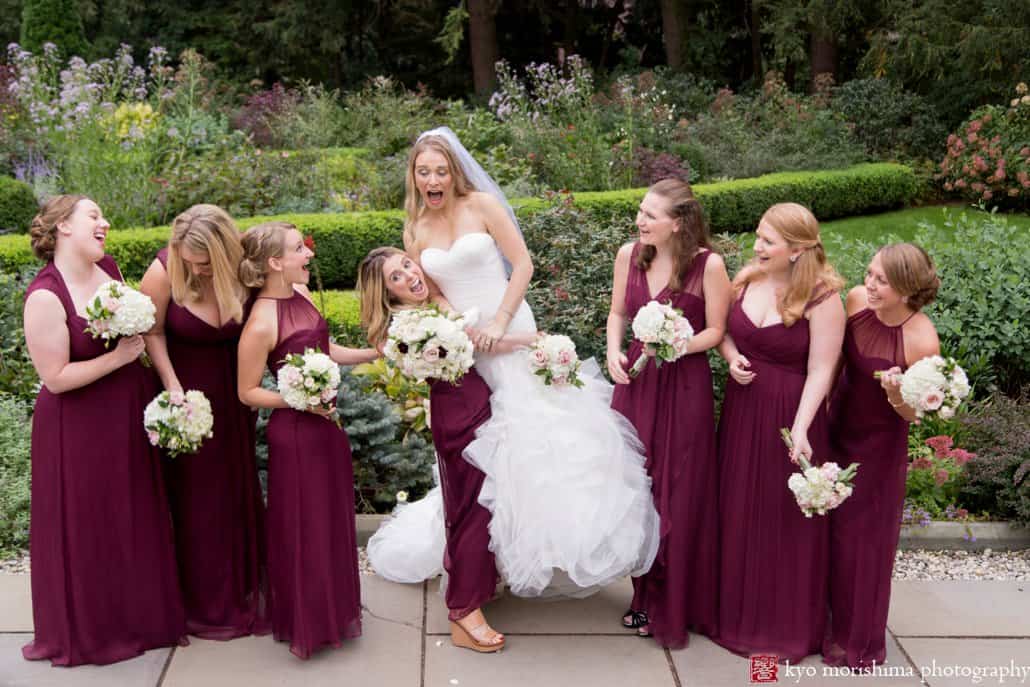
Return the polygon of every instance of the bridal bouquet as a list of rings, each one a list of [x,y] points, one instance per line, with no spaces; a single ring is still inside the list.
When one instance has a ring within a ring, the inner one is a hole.
[[[542,335],[531,345],[529,358],[531,370],[542,379],[545,385],[582,387],[583,383],[578,374],[581,363],[577,355],[574,342],[567,336],[561,335]]]
[[[859,463],[852,463],[843,471],[836,462],[826,462],[819,466],[812,466],[804,456],[799,456],[802,471],[793,473],[788,479],[788,487],[793,493],[797,503],[806,517],[812,517],[813,513],[823,515],[838,506],[853,493],[852,481],[859,467]],[[786,428],[781,428],[781,436],[788,448],[794,447],[789,432]]]
[[[632,322],[632,329],[635,337],[644,344],[644,349],[654,351],[655,367],[660,367],[663,362],[672,362],[686,354],[688,345],[694,334],[693,328],[680,310],[673,308],[669,305],[652,300],[638,311]],[[645,367],[650,356],[642,353],[629,371],[630,377],[637,377]]]
[[[146,406],[144,414],[144,425],[151,444],[165,449],[174,457],[183,453],[195,453],[199,448],[203,440],[212,436],[213,418],[210,402],[201,391],[191,390],[184,393],[180,391],[163,391]]]
[[[86,310],[88,325],[84,332],[91,334],[94,339],[103,338],[106,348],[112,339],[122,336],[131,336],[147,332],[154,326],[156,309],[150,297],[118,281],[112,280],[102,284],[88,302]],[[148,358],[145,353],[140,357],[143,364],[150,366]]]
[[[398,311],[393,315],[383,353],[389,363],[396,367],[406,376],[421,382],[429,378],[455,383],[473,366],[473,345],[464,328],[471,315],[444,314],[433,305],[414,309]]]
[[[914,409],[918,419],[935,412],[943,419],[952,419],[962,401],[971,391],[966,373],[953,358],[934,355],[920,360],[913,364],[902,376],[900,391],[905,404]],[[874,375],[879,378],[883,373],[878,372]]]
[[[326,354],[314,349],[306,348],[302,354],[292,353],[286,356],[277,376],[277,389],[289,407],[298,410],[306,410],[311,406],[333,411],[333,418],[338,427],[342,426],[339,417],[335,415],[337,394],[341,381],[339,366]]]

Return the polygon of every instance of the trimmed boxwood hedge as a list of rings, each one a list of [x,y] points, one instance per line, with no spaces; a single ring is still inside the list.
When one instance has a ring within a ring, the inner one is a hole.
[[[9,232],[27,233],[31,223],[38,210],[38,205],[32,189],[29,185],[10,177],[0,177],[0,231]]]
[[[830,219],[900,206],[913,199],[918,183],[912,170],[901,164],[863,164],[846,170],[780,173],[749,179],[697,185],[695,189],[714,231],[736,231],[752,229],[769,206],[778,202],[793,201],[808,205],[820,219]],[[398,210],[334,214],[302,214],[247,218],[239,221],[241,229],[272,219],[289,221],[314,238],[324,285],[333,287],[353,286],[359,260],[372,248],[382,245],[400,245],[403,225],[403,212]],[[108,250],[118,262],[126,276],[139,278],[167,239],[168,228],[115,230],[108,235]],[[610,192],[587,192],[574,195],[576,204],[587,212],[633,216],[646,189],[630,189]],[[34,262],[26,236],[0,237],[0,270],[13,271]],[[513,200],[518,215],[524,216],[547,207],[547,201],[539,199]]]
[[[313,300],[329,324],[330,331],[339,343],[359,347],[364,347],[368,345],[360,325],[360,303],[356,291],[325,290],[320,293],[313,290],[312,294]]]

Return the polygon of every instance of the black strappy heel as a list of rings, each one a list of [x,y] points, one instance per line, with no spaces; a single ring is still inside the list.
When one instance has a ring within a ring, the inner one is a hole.
[[[637,611],[630,609],[624,613],[622,620],[623,627],[630,629],[637,629],[646,626],[649,621],[646,611]]]

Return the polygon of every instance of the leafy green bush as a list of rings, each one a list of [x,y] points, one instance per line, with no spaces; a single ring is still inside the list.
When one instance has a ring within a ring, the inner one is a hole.
[[[961,421],[970,431],[969,447],[977,453],[967,466],[968,479],[962,490],[963,501],[974,512],[986,511],[997,517],[1013,520],[1030,528],[1030,397],[1026,388],[1017,399],[996,393],[978,414],[965,416]]]
[[[0,393],[0,559],[28,547],[30,500],[31,407],[27,402],[5,393]]]
[[[1030,265],[1019,247],[1026,244],[1026,234],[1013,226],[1001,214],[975,219],[961,212],[958,216],[947,214],[944,225],[951,232],[949,238],[942,239],[941,233],[924,224],[914,240],[929,249],[943,281],[936,300],[927,310],[940,335],[942,350],[960,360],[980,394],[991,390],[992,382],[1012,393],[1030,383],[1030,339],[1026,333],[1026,323],[1030,321]]]
[[[864,164],[845,170],[775,174],[753,179],[698,185],[694,187],[714,231],[751,230],[768,207],[775,203],[789,200],[809,205],[821,220],[901,205],[914,194],[916,182],[911,170],[899,164]],[[313,235],[317,245],[318,261],[324,284],[329,287],[352,286],[355,282],[357,265],[372,247],[401,244],[404,212],[396,210],[333,214],[295,214],[241,219],[238,226],[245,228],[272,218],[295,223],[303,233]],[[139,278],[168,238],[168,228],[112,230],[107,239],[108,251],[115,257],[127,278]],[[647,189],[631,189],[621,191],[582,193],[575,196],[576,206],[591,215],[615,217],[629,225]],[[36,263],[25,236],[0,237],[0,268],[10,272]],[[550,201],[543,199],[517,199],[513,202],[522,221],[549,207]],[[580,229],[573,235],[582,236],[590,233]]]
[[[39,380],[31,361],[25,343],[23,327],[23,311],[25,290],[35,274],[36,269],[29,268],[19,273],[12,274],[0,273],[0,393],[13,395],[29,402],[33,401],[38,390]]]
[[[38,205],[31,187],[20,181],[7,177],[0,177],[0,232],[12,232],[27,233],[33,218],[38,211]]]
[[[848,122],[854,136],[871,153],[882,156],[908,158],[936,158],[946,133],[945,128],[934,108],[921,96],[905,90],[894,81],[880,78],[868,78],[848,81],[833,89],[831,108]]]
[[[318,306],[330,327],[330,332],[337,342],[343,345],[357,347],[367,347],[368,344],[360,325],[360,304],[357,294],[353,291],[340,291],[326,290],[314,294],[314,302]]]
[[[21,27],[21,43],[28,49],[34,51],[43,50],[47,43],[55,44],[57,49],[67,57],[85,55],[88,48],[83,25],[77,4],[71,0],[25,0],[22,6]]]

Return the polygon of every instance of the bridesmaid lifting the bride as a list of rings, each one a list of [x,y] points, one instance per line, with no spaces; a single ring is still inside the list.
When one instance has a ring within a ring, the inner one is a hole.
[[[500,576],[513,593],[520,596],[585,596],[625,575],[641,575],[649,569],[657,552],[659,528],[642,446],[630,422],[610,408],[612,388],[598,373],[583,374],[584,388],[544,386],[530,370],[524,349],[538,333],[533,314],[524,297],[534,268],[513,213],[499,189],[447,127],[422,133],[408,157],[405,238],[406,256],[382,254],[384,248],[372,252],[359,271],[363,323],[367,325],[378,316],[379,328],[368,332],[374,346],[383,342],[384,315],[375,309],[393,310],[433,300],[446,309],[480,312],[479,328],[469,330],[477,349],[475,372],[489,390],[489,412],[473,432],[461,427],[468,445],[451,456],[454,440],[442,442],[449,449],[438,453],[443,495],[434,489],[424,500],[400,511],[369,541],[369,556],[378,573],[389,579],[416,581],[435,573],[444,561],[414,561],[405,554],[426,531],[427,512],[445,511],[448,538],[455,535],[451,501],[478,502],[489,514],[488,536],[475,539],[493,553]],[[445,558],[452,576],[456,557],[483,555],[447,544]],[[466,471],[458,456],[482,474],[481,479],[451,477],[455,465]],[[433,384],[433,404],[446,384]],[[444,527],[437,527],[431,536],[444,538]],[[457,483],[471,493],[453,494]],[[459,388],[476,386],[463,379]]]

